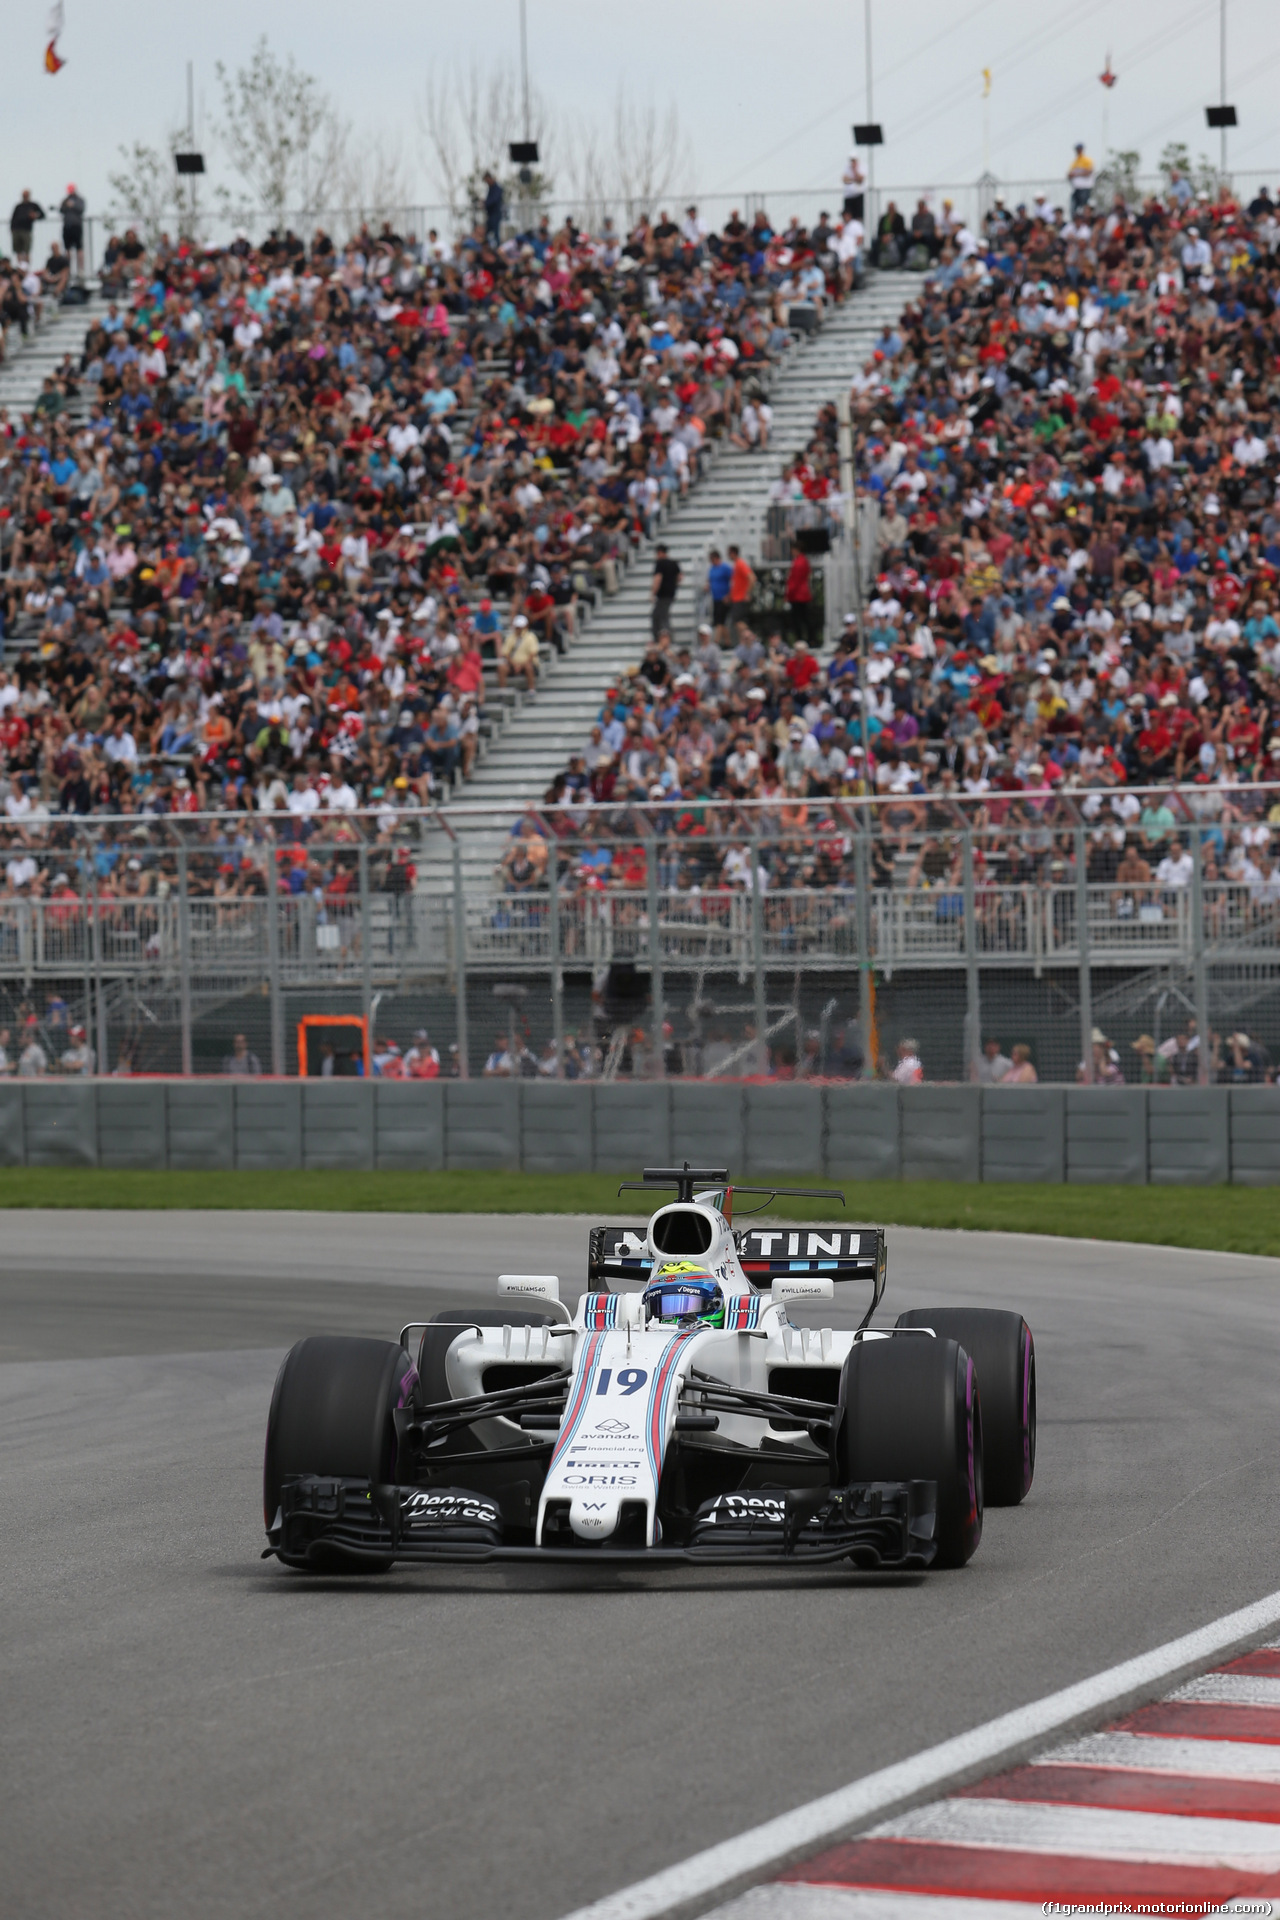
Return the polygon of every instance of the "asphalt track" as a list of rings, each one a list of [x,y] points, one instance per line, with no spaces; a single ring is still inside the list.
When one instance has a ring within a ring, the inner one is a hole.
[[[581,1276],[587,1223],[568,1219],[61,1212],[3,1215],[0,1269],[0,1901],[8,1920],[137,1917],[430,1920],[549,1920],[739,1830],[1240,1607],[1277,1586],[1280,1261],[1045,1239],[892,1231],[887,1309],[938,1301],[1021,1305],[1037,1334],[1042,1432],[1036,1485],[1024,1509],[989,1513],[980,1554],[966,1571],[916,1579],[447,1569],[317,1582],[259,1561],[261,1439],[271,1382],[286,1345],[306,1330],[386,1332],[446,1305],[492,1299],[492,1276],[506,1267]]]

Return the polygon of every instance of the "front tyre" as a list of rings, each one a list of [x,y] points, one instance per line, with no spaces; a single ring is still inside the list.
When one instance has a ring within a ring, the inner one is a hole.
[[[836,1484],[917,1479],[934,1482],[937,1489],[936,1532],[939,1565],[957,1567],[968,1562],[980,1542],[983,1517],[983,1419],[974,1364],[955,1340],[920,1335],[859,1340],[844,1363],[832,1432],[833,1476]]]
[[[275,1382],[268,1421],[264,1462],[264,1522],[269,1530],[279,1508],[282,1483],[287,1477],[309,1475],[386,1483],[394,1479],[396,1446],[393,1411],[412,1390],[417,1373],[407,1352],[395,1342],[343,1336],[311,1336],[296,1343],[285,1358]],[[362,1562],[364,1570],[379,1570],[385,1563]]]
[[[1030,1330],[1020,1313],[1003,1310],[967,1308],[931,1308],[911,1310],[898,1317],[898,1327],[931,1327],[939,1337],[955,1340],[969,1353],[976,1367],[982,1396],[986,1500],[992,1506],[1020,1505],[1033,1483],[1036,1451],[1036,1366],[1034,1344]]]

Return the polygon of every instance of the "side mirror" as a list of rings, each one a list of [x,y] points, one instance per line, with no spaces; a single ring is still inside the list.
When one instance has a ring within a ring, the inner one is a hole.
[[[559,1276],[508,1273],[498,1275],[497,1288],[499,1296],[560,1302]]]
[[[834,1290],[831,1276],[826,1274],[808,1274],[810,1275],[778,1276],[773,1279],[771,1292],[774,1303],[792,1301],[800,1302],[822,1299],[833,1299]]]

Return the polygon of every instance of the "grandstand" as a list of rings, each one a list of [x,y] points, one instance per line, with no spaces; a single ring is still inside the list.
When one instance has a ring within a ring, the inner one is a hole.
[[[1188,199],[1176,183],[1105,208],[991,202],[976,225],[921,203],[908,229],[889,206],[866,259],[852,227],[728,219],[719,233],[640,220],[624,242],[573,227],[427,241],[393,230],[198,246],[114,236],[80,305],[31,294],[29,338],[11,323],[0,373],[0,581],[6,630],[0,740],[7,783],[0,964],[16,983],[75,957],[107,1056],[113,1005],[102,913],[122,972],[188,949],[197,924],[158,906],[179,882],[193,913],[246,930],[245,962],[371,996],[441,971],[551,969],[545,1022],[563,1026],[561,964],[645,956],[658,925],[673,978],[693,962],[688,1056],[695,1059],[710,955],[754,984],[754,1031],[785,1029],[795,1071],[824,968],[875,1049],[869,966],[887,1004],[915,978],[937,1006],[959,985],[935,1050],[950,1072],[979,1072],[980,972],[1003,983],[1074,969],[1079,987],[1025,1016],[1054,1075],[1092,1077],[1089,971],[1118,1024],[1163,995],[1208,1027],[1211,976],[1236,1010],[1274,1003],[1280,717],[1276,210],[1266,192]],[[733,547],[754,570],[728,613],[708,562]],[[374,900],[407,892],[420,902],[411,930]],[[738,1036],[729,1042],[765,1072],[786,1063]],[[1231,1073],[1240,1032],[1216,1042],[1214,1073]],[[59,916],[83,918],[80,948],[51,936]],[[189,1059],[191,1016],[166,973]],[[769,976],[791,967],[790,1017]],[[1272,1070],[1252,1040],[1248,1076]]]

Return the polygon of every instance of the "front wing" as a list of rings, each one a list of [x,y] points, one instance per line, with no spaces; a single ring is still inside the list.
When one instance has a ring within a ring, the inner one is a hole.
[[[383,1564],[392,1560],[414,1563],[511,1561],[592,1564],[683,1563],[790,1567],[850,1563],[861,1570],[923,1570],[935,1559],[936,1486],[930,1481],[866,1483],[839,1488],[773,1489],[716,1495],[697,1510],[685,1544],[653,1547],[579,1543],[572,1546],[540,1546],[510,1539],[496,1500],[459,1488],[400,1487],[361,1480],[305,1476],[285,1481],[264,1557],[277,1556],[289,1564],[317,1567],[334,1558]]]

